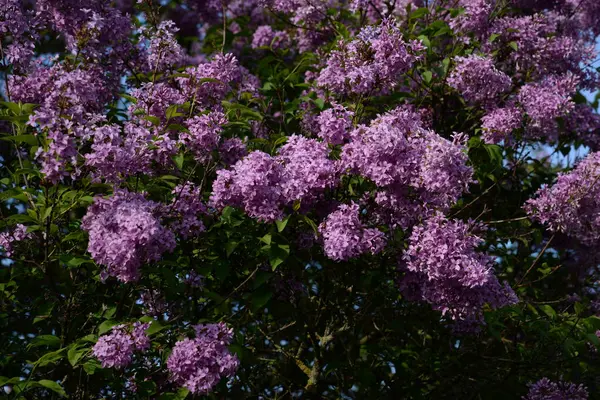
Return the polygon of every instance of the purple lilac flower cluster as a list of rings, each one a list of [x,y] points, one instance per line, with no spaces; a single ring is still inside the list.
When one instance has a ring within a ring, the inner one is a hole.
[[[318,126],[318,130],[317,135],[326,142],[333,145],[337,145],[345,143],[349,138],[350,133],[353,127],[352,120],[354,113],[348,110],[343,106],[333,102],[332,107],[320,113],[316,118],[316,122]]]
[[[190,238],[195,236],[204,231],[205,227],[203,222],[200,216],[208,214],[207,208],[203,202],[201,192],[199,187],[192,183],[187,183],[176,186],[172,192],[173,196],[172,204],[167,206],[164,214],[170,214],[176,220],[171,223],[169,227],[173,232],[177,232],[182,238]]]
[[[472,55],[467,57],[459,57],[455,58],[457,66],[448,79],[448,84],[460,92],[467,101],[493,103],[499,95],[509,90],[511,86],[511,79],[504,73],[495,68],[491,58],[476,55]]]
[[[139,277],[139,268],[144,262],[158,261],[164,252],[171,251],[176,247],[174,234],[162,225],[158,213],[159,204],[145,199],[142,194],[120,191],[108,199],[98,196],[82,220],[82,228],[89,233],[89,241],[88,250],[96,262],[106,267],[104,276],[113,276],[124,282],[136,281]]]
[[[586,246],[597,246],[600,234],[600,153],[595,152],[590,154],[576,166],[574,170],[568,173],[560,175],[554,185],[544,187],[537,192],[536,197],[527,201],[526,209],[530,215],[547,225],[551,232],[562,232],[578,240]]]
[[[93,354],[102,364],[102,368],[114,368],[121,369],[126,367],[132,362],[133,356],[135,351],[147,351],[150,347],[150,340],[146,333],[150,323],[135,322],[132,326],[120,325],[113,327],[111,333],[101,336],[93,348]]]
[[[270,25],[264,25],[257,28],[254,33],[252,41],[252,48],[269,47],[275,50],[282,48],[287,48],[290,44],[290,40],[288,34],[284,31],[274,31]]]
[[[31,233],[27,233],[27,227],[22,224],[17,224],[13,229],[5,232],[0,232],[0,246],[3,250],[6,257],[11,257],[14,253],[14,243],[22,241],[32,237]]]
[[[206,394],[223,378],[233,376],[239,365],[239,361],[236,355],[232,354],[227,347],[233,339],[233,330],[229,328],[223,323],[200,325],[195,326],[196,337],[192,339],[187,338],[176,343],[167,361],[167,366],[171,374],[171,379],[178,384],[185,387],[193,393],[198,394]]]
[[[273,157],[263,152],[255,151],[236,163],[230,170],[221,170],[217,172],[217,178],[214,182],[211,203],[215,208],[221,209],[226,206],[242,207],[250,217],[263,221],[274,221],[283,217],[283,207],[297,201],[308,204],[314,201],[318,195],[337,183],[336,165],[328,157],[329,150],[324,143],[297,135],[291,135],[286,144],[280,148],[277,156]]]
[[[323,237],[324,252],[330,259],[341,261],[353,258],[367,252],[374,254],[378,253],[384,248],[386,241],[384,233],[374,228],[366,228],[360,220],[360,211],[358,203],[353,203],[349,205],[344,204],[339,206],[337,210],[330,214],[323,223],[319,226],[319,230]]]
[[[399,107],[373,121],[369,127],[360,126],[351,134],[352,140],[342,148],[341,164],[345,171],[359,174],[373,181],[378,187],[377,203],[384,209],[382,213],[398,217],[393,225],[399,224],[408,227],[407,222],[400,222],[408,212],[416,218],[423,213],[419,205],[426,204],[445,209],[454,203],[467,189],[472,180],[472,169],[466,165],[467,158],[464,137],[457,135],[450,141],[425,128],[420,115],[410,108]]]
[[[411,234],[409,247],[403,256],[405,275],[400,282],[403,293],[411,299],[424,301],[459,323],[475,321],[477,326],[483,322],[483,306],[487,304],[494,309],[517,303],[517,296],[507,284],[501,284],[493,273],[493,257],[475,250],[484,241],[471,231],[476,227],[459,220],[448,220],[441,214],[437,214],[415,228]]]
[[[589,395],[587,389],[582,385],[578,385],[567,382],[554,382],[545,377],[536,382],[529,384],[529,393],[523,397],[523,400],[587,400]]]
[[[421,43],[417,41],[406,42],[399,30],[390,19],[385,21],[377,28],[364,28],[357,38],[347,43],[339,42],[339,49],[332,52],[327,60],[326,66],[321,71],[317,79],[318,85],[340,95],[353,93],[358,94],[365,94],[388,91],[398,86],[401,80],[402,74],[406,73],[420,57],[423,47]]]

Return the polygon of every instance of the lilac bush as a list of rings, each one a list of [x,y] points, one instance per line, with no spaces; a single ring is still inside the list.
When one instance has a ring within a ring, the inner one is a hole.
[[[600,68],[597,49],[600,9],[594,0],[166,0],[6,0],[0,3],[0,335],[0,386],[14,398],[248,398],[567,399],[598,398],[600,218],[599,200]]]

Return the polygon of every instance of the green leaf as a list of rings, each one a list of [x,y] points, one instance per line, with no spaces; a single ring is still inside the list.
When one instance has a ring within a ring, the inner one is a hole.
[[[587,339],[597,348],[600,348],[600,340],[596,334],[591,333],[586,335]]]
[[[285,228],[288,222],[289,222],[290,216],[288,215],[285,219],[276,221],[276,225],[278,230],[278,232],[282,232]],[[269,244],[268,242],[267,244]]]
[[[84,347],[80,347],[76,345],[72,345],[68,352],[67,353],[67,358],[70,364],[74,367],[76,366],[78,362],[88,350],[88,349]]]
[[[552,319],[554,319],[558,316],[557,315],[555,311],[551,306],[546,304],[547,305],[541,305],[539,306],[540,310],[544,312],[546,315]]]
[[[168,107],[165,113],[166,115],[167,120],[177,117],[182,116],[185,114],[178,112],[179,105],[172,105]]]
[[[38,312],[39,314],[34,318],[33,322],[34,324],[38,322],[42,321],[50,317],[50,316],[55,304],[52,302],[47,302],[43,304],[39,308]]]
[[[500,38],[500,34],[494,33],[492,34],[491,34],[488,40],[491,43],[495,41],[499,36]]]
[[[10,141],[16,143],[24,143],[29,145],[34,146],[38,144],[38,140],[36,136],[31,134],[28,134],[24,135],[19,135],[4,137],[0,138],[1,140]]]
[[[64,356],[64,352],[67,348],[63,348],[53,352],[47,353],[40,357],[34,364],[37,366],[45,366],[51,364],[53,364],[61,360]]]
[[[512,48],[512,49],[516,51],[518,50],[518,46],[517,42],[513,41],[507,44]]]
[[[233,252],[239,244],[239,242],[235,241],[230,241],[226,243],[225,248],[226,252],[226,256],[229,257]]]
[[[424,46],[428,48],[432,46],[431,45],[429,38],[425,35],[422,35],[418,36],[418,38],[422,42]]]
[[[264,242],[265,244],[270,245],[272,240],[272,236],[271,234],[267,234],[260,238],[260,241]]]
[[[158,321],[152,321],[151,325],[146,330],[146,334],[149,336],[153,335],[169,327],[168,325],[164,325]]]
[[[184,153],[180,153],[176,155],[173,160],[174,160],[175,164],[180,171],[183,170],[184,157]]]
[[[1,101],[0,104],[1,104],[8,109],[14,113],[14,114],[19,115],[21,114],[21,108],[19,104],[12,102],[7,102]]]
[[[270,288],[266,287],[262,287],[253,293],[251,301],[252,309],[256,311],[262,308],[271,298],[273,294]]]
[[[423,8],[418,8],[413,12],[410,14],[409,18],[412,19],[416,19],[420,18],[429,13],[429,9],[425,7],[421,7]]]
[[[492,163],[499,167],[500,166],[502,165],[503,157],[502,149],[500,146],[496,145],[485,145],[484,147],[488,154]]]
[[[184,388],[180,388],[176,393],[165,393],[158,397],[158,400],[183,400],[188,396],[189,392],[189,390]]]
[[[155,116],[145,116],[142,118],[150,122],[155,126],[159,126],[161,122],[159,118]]]
[[[60,345],[60,339],[57,337],[53,335],[39,335],[33,339],[29,346],[30,347],[46,346],[53,347],[59,347]]]
[[[84,363],[83,365],[84,371],[89,375],[93,375],[97,369],[101,368],[101,364],[100,363],[97,359],[93,358]]]
[[[99,327],[98,330],[98,334],[101,335],[107,332],[114,326],[118,324],[119,323],[113,320],[107,320],[103,322],[102,322]]]
[[[323,110],[325,102],[324,101],[322,98],[317,98],[314,102],[320,110]]]
[[[422,74],[422,76],[425,82],[427,83],[431,82],[432,78],[432,72],[430,71],[424,71]]]

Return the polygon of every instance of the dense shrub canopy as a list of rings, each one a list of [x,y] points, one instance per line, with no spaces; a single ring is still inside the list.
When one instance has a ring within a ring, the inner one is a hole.
[[[228,398],[405,399],[600,399],[600,300],[597,287],[600,256],[600,121],[596,92],[600,87],[596,40],[600,32],[600,4],[595,0],[137,0],[1,0],[0,5],[1,96],[0,117],[0,384],[8,398],[139,399]]]

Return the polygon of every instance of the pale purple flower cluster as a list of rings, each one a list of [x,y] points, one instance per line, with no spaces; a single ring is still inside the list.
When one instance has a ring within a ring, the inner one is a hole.
[[[247,147],[243,140],[239,138],[230,138],[222,141],[219,147],[219,154],[223,163],[227,165],[233,165],[247,155],[248,153]]]
[[[194,100],[199,106],[207,108],[216,105],[220,106],[220,101],[235,87],[252,92],[256,90],[253,86],[252,81],[246,69],[241,67],[236,57],[231,54],[217,55],[209,62],[202,63],[195,67],[192,67],[185,70],[185,76],[176,78],[177,81],[185,98]]]
[[[222,378],[233,377],[239,365],[239,361],[236,355],[232,354],[227,347],[233,339],[233,330],[228,328],[224,323],[215,324],[199,325],[195,326],[196,336],[193,340],[188,338],[176,343],[167,361],[167,366],[171,374],[171,379],[177,384],[186,388],[195,394],[207,394]]]
[[[368,33],[364,30],[357,38],[348,43],[340,42],[338,50],[332,51],[325,66],[317,78],[317,84],[321,87],[328,89],[337,94],[365,94],[378,92],[386,92],[398,86],[401,82],[402,74],[406,73],[421,58],[420,54],[423,49],[422,45],[419,41],[405,42],[398,28],[393,25],[392,20],[386,20],[376,29],[368,29]]]
[[[352,140],[342,148],[341,163],[344,169],[352,173],[357,173],[372,180],[383,191],[387,191],[388,195],[380,197],[381,204],[387,203],[399,212],[405,212],[411,201],[398,199],[404,197],[410,191],[423,202],[444,208],[448,207],[458,199],[472,181],[472,169],[466,165],[467,158],[464,138],[459,134],[451,141],[445,139],[433,132],[424,128],[420,115],[410,108],[399,107],[373,121],[369,127],[360,126],[352,134]]]
[[[224,114],[218,111],[213,111],[206,114],[196,116],[186,121],[188,132],[182,132],[180,135],[180,142],[192,151],[197,161],[204,162],[210,160],[212,151],[217,149],[220,139],[220,134],[222,131],[222,126],[228,122]]]
[[[213,183],[213,192],[210,199],[211,206],[220,209],[229,206],[243,208],[250,217],[263,221],[274,221],[280,219],[283,215],[281,208],[283,198],[280,187],[283,167],[276,159],[261,151],[253,151],[243,159],[234,164],[231,170],[224,169],[217,171],[217,177]]]
[[[32,237],[31,233],[27,233],[27,227],[21,224],[17,224],[14,229],[4,232],[0,232],[0,246],[4,251],[4,256],[9,257],[13,256],[14,247],[13,243],[25,240]]]
[[[479,35],[486,32],[489,28],[491,14],[496,4],[496,0],[458,0],[457,5],[464,8],[464,13],[455,18],[450,21],[450,25],[455,31],[467,34],[473,33],[471,34]]]
[[[119,325],[113,327],[111,333],[101,336],[93,348],[93,354],[101,363],[103,368],[115,368],[119,369],[127,367],[131,362],[135,351],[146,351],[150,346],[150,340],[146,333],[146,329],[149,327],[149,323],[144,323],[136,322],[133,326]]]
[[[514,105],[510,105],[502,108],[497,108],[487,112],[482,118],[482,127],[483,133],[482,138],[487,143],[498,143],[504,140],[506,142],[510,142],[512,132],[521,127],[523,118],[522,111]]]
[[[295,201],[301,201],[303,205],[309,204],[327,189],[335,186],[338,182],[335,163],[328,158],[329,150],[326,144],[316,140],[297,135],[288,136],[288,142],[279,149],[277,159],[283,166],[282,176],[280,182],[281,192],[285,203],[291,203]]]
[[[204,287],[204,283],[205,277],[192,270],[185,276],[184,281],[184,283],[194,288],[200,288],[200,289]]]
[[[386,243],[386,239],[384,233],[374,228],[368,228],[361,222],[359,205],[354,202],[349,205],[345,204],[340,205],[337,210],[330,214],[319,227],[319,231],[323,237],[323,245],[325,254],[330,258],[337,261],[349,259],[368,252],[375,254],[383,250]]]
[[[456,67],[448,79],[448,84],[455,89],[460,92],[465,99],[470,102],[481,102],[488,103],[496,100],[499,95],[510,90],[511,86],[511,80],[507,75],[496,68],[491,58],[477,55],[471,55],[467,57],[458,57],[455,59],[456,63]]]
[[[141,292],[139,300],[143,308],[143,315],[150,316],[156,318],[162,318],[168,312],[169,308],[169,304],[165,301],[164,297],[158,290],[152,289],[153,290],[148,289]]]
[[[193,237],[204,231],[205,227],[201,217],[202,215],[206,215],[208,212],[206,207],[202,201],[202,194],[200,188],[193,183],[187,182],[187,183],[178,185],[173,189],[172,193],[174,197],[172,204],[167,206],[167,213],[171,214],[171,218],[175,219],[169,226],[170,230],[178,234],[185,239]]]
[[[483,305],[487,304],[494,309],[517,303],[517,296],[507,284],[501,284],[493,273],[494,262],[492,257],[476,251],[476,247],[484,241],[472,232],[475,227],[458,220],[447,220],[440,212],[421,225],[415,227],[411,235],[409,248],[403,256],[406,272],[400,283],[402,291],[409,299],[424,301],[432,305],[434,309],[446,314],[454,321],[472,323],[476,326],[482,322]]]
[[[269,25],[260,26],[255,30],[252,41],[252,48],[268,47],[274,50],[287,48],[290,44],[290,39],[288,34],[284,31],[276,31]]]
[[[122,128],[115,124],[91,128],[87,134],[93,137],[93,142],[90,153],[85,154],[85,165],[91,168],[92,176],[95,180],[105,180],[109,182],[118,182],[124,178],[140,173],[151,174],[151,152],[148,147],[151,143],[152,135],[149,130],[141,126],[128,122],[123,129],[124,134],[121,133]]]
[[[334,162],[328,158],[329,151],[325,143],[297,135],[291,135],[286,144],[279,149],[278,155],[274,157],[259,151],[255,151],[236,163],[230,170],[221,170],[217,172],[217,178],[213,184],[213,192],[211,198],[211,205],[218,209],[228,206],[243,208],[250,217],[267,222],[271,222],[283,217],[283,207],[297,201],[308,205],[327,189],[337,185],[337,170]]]
[[[166,120],[166,112],[169,106],[185,103],[186,98],[178,90],[169,86],[165,83],[155,83],[149,82],[143,84],[138,88],[131,90],[131,96],[136,98],[136,102],[129,107],[129,111],[131,115],[135,115],[139,113],[143,113],[147,115],[156,117],[162,120]]]
[[[133,27],[130,18],[111,6],[110,2],[94,0],[37,0],[35,5],[36,17],[40,18],[45,26],[52,29],[65,39],[68,50],[74,54],[78,54],[89,60],[98,61],[106,61],[116,71],[122,71],[124,67],[121,59],[122,55],[135,53],[135,49],[129,39]]]
[[[555,185],[545,187],[539,190],[534,199],[527,200],[526,211],[532,216],[548,226],[552,232],[562,232],[578,240],[586,246],[597,246],[600,239],[600,153],[590,153],[590,154],[576,166],[574,170],[568,173],[559,175]]]
[[[529,384],[529,393],[523,397],[523,400],[587,400],[589,395],[585,387],[585,386],[563,381],[557,382],[550,381],[548,378],[543,378],[536,382]]]
[[[150,39],[147,54],[147,60],[149,71],[164,71],[169,69],[178,67],[185,59],[185,51],[177,42],[175,35],[178,30],[173,21],[162,21],[157,28],[156,31],[149,35]]]
[[[37,34],[30,29],[30,24],[34,23],[32,14],[25,11],[21,0],[6,0],[0,3],[0,35],[5,43],[10,43],[4,48],[6,59],[19,70],[25,70],[30,63],[34,55],[34,39],[36,39]],[[12,39],[9,41],[4,38],[9,35]]]
[[[417,176],[411,185],[417,189],[424,190],[421,194],[422,199],[430,204],[438,206],[443,209],[451,206],[462,194],[468,190],[468,185],[473,182],[472,176],[473,172],[472,168],[466,165],[468,158],[466,148],[467,136],[462,134],[454,134],[452,141],[445,139],[431,131],[423,131],[421,135],[417,137],[412,141],[420,144],[421,152],[421,157]]]
[[[107,85],[106,78],[100,67],[93,65],[85,69],[69,69],[61,64],[56,64],[50,67],[40,65],[28,75],[23,77],[17,76],[11,84],[13,100],[41,104],[41,108],[36,111],[33,118],[37,123],[43,127],[52,125],[63,116],[68,117],[73,122],[86,122],[89,113],[100,112],[105,104],[113,98],[112,88]]]
[[[446,220],[440,213],[426,221],[426,223],[415,227],[410,238],[410,244],[403,257],[407,264],[407,270],[425,275],[429,281],[453,280],[462,286],[470,287],[483,286],[493,275],[493,258],[483,253],[474,251],[484,240],[470,232],[474,227],[457,220]]]
[[[566,116],[574,107],[574,103],[571,97],[576,91],[578,82],[578,78],[571,74],[567,74],[560,76],[548,76],[540,82],[532,83],[522,86],[519,92],[518,100],[531,120],[533,127],[542,129],[553,125],[556,118]]]
[[[510,54],[509,58],[512,65],[519,74],[527,74],[535,79],[539,79],[549,74],[559,75],[569,72],[586,81],[592,82],[597,73],[584,66],[594,61],[597,56],[593,45],[580,36],[580,29],[574,25],[577,21],[571,18],[572,14],[570,15],[561,15],[556,13],[538,14],[516,17],[509,16],[498,19],[490,26],[489,34],[500,35],[496,40],[486,46],[487,51],[492,52],[513,43],[515,48]]]
[[[142,194],[120,191],[108,198],[96,197],[93,205],[89,207],[87,213],[82,220],[82,228],[89,233],[88,250],[96,262],[106,267],[104,275],[113,276],[124,282],[136,281],[139,277],[139,268],[143,263],[160,260],[163,253],[174,249],[176,245],[174,234],[162,225],[158,215],[159,204],[146,200]]]
[[[343,106],[337,103],[333,103],[332,107],[320,113],[316,118],[316,123],[318,127],[317,135],[326,142],[333,145],[343,144],[349,137],[349,135],[353,127],[352,120],[354,113],[348,110]]]

